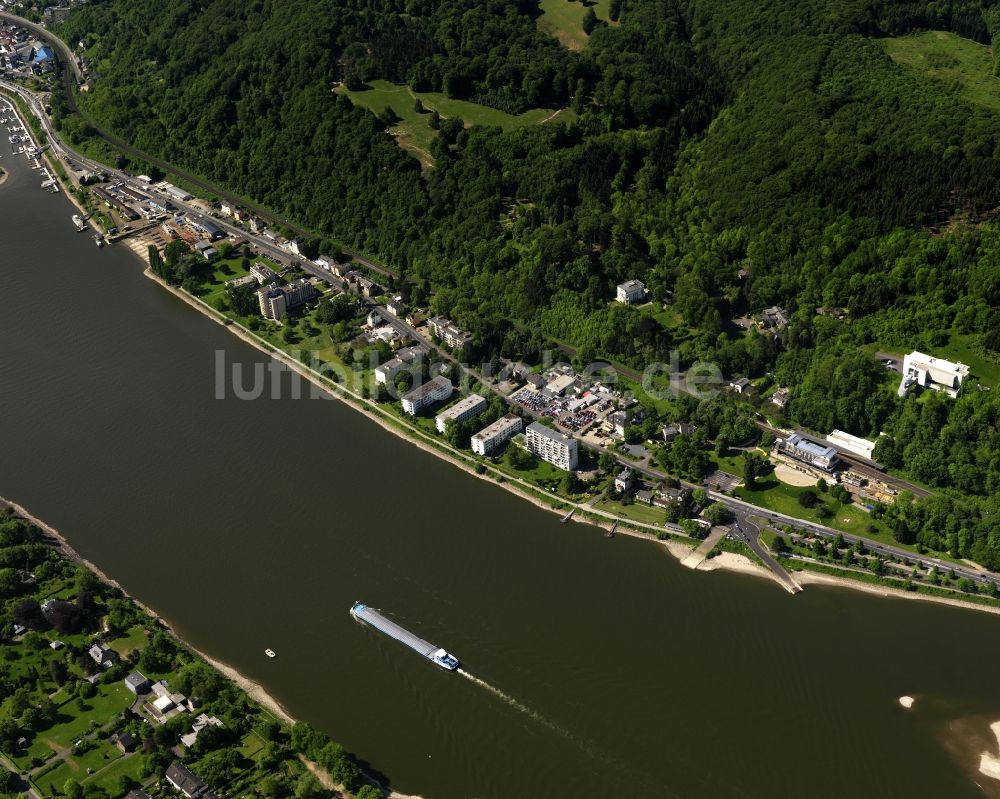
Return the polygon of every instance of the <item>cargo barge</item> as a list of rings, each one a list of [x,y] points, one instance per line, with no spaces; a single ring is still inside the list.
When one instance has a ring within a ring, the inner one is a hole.
[[[458,670],[460,664],[459,660],[445,650],[414,635],[388,619],[376,610],[360,602],[356,602],[350,609],[351,615],[356,619],[374,628],[407,646],[442,668],[452,671]]]

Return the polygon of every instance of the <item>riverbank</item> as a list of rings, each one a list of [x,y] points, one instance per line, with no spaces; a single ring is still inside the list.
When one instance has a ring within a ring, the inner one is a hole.
[[[401,421],[389,416],[374,402],[342,386],[330,384],[319,375],[194,296],[169,284],[151,271],[144,254],[131,249],[145,266],[143,274],[213,321],[229,329],[235,336],[264,354],[277,360],[329,396],[342,401],[390,433],[447,462],[471,476],[491,483],[531,503],[541,509],[564,516],[571,507],[575,512],[574,519],[604,530],[615,529],[615,534],[638,538],[659,544],[678,561],[683,560],[699,542],[695,538],[685,542],[676,536],[662,540],[656,535],[665,531],[661,528],[617,517],[584,504],[561,499],[556,506],[540,496],[540,489],[519,484],[516,479],[504,474],[481,462],[468,462],[459,456],[425,440],[426,434],[419,430],[404,428]],[[827,584],[880,596],[914,599],[1000,615],[1000,608],[949,598],[911,592],[873,585],[848,578],[814,572],[807,569],[795,573],[798,583]],[[720,570],[773,579],[771,572],[743,555],[723,551],[700,565],[698,571]],[[487,467],[483,474],[475,468],[477,463]]]
[[[275,717],[290,726],[298,722],[262,685],[247,677],[232,666],[210,656],[184,639],[170,623],[158,613],[129,593],[115,580],[73,548],[63,534],[16,502],[0,496],[0,508],[8,511],[38,528],[46,536],[48,544],[63,557],[84,567],[92,572],[103,582],[121,592],[124,597],[160,625],[180,644],[190,652],[196,655],[225,677],[230,680],[252,699]],[[336,798],[350,797],[349,792],[339,784],[319,765],[300,754],[299,757],[305,766]],[[419,796],[390,791],[386,795],[387,799],[423,799]],[[368,775],[367,780],[384,791],[385,787]]]
[[[272,696],[259,684],[243,675],[231,666],[213,658],[191,644],[182,637],[170,623],[151,608],[127,592],[121,585],[92,562],[85,558],[77,552],[62,533],[34,515],[22,506],[13,501],[0,496],[0,507],[8,508],[14,513],[42,530],[51,540],[58,551],[69,560],[80,564],[96,574],[102,581],[122,592],[127,598],[148,615],[162,624],[180,643],[203,659],[235,683],[252,698],[274,715],[288,723],[294,723],[295,719],[285,710],[278,700]]]

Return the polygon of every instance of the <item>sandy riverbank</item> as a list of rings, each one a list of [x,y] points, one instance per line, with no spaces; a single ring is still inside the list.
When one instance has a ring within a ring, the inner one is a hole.
[[[122,586],[93,563],[80,555],[68,542],[64,535],[14,502],[0,496],[0,504],[10,508],[19,516],[29,521],[40,529],[55,543],[58,550],[67,558],[83,565],[92,571],[103,581],[119,590],[151,617],[156,619],[168,629],[171,634],[187,648],[203,659],[238,685],[256,701],[275,715],[289,723],[295,722],[293,718],[274,697],[267,693],[261,685],[246,677],[230,666],[209,656],[183,639],[171,625],[152,609],[128,593]]]
[[[991,606],[944,597],[935,596],[856,581],[848,578],[806,570],[794,571],[794,577],[797,582],[804,586],[808,584],[823,584],[847,588],[889,598],[896,598],[949,605],[955,607],[986,612],[1000,616],[1000,607]]]
[[[979,769],[981,773],[994,779],[1000,780],[1000,757],[993,753],[989,752],[982,752],[980,760],[980,765]],[[997,740],[998,750],[1000,750],[1000,721],[992,724],[990,728]]]
[[[5,169],[0,168],[0,186],[7,182],[9,174]]]

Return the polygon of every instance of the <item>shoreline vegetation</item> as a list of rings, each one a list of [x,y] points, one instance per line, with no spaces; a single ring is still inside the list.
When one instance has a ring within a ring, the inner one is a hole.
[[[42,543],[54,550],[62,559],[80,566],[89,571],[108,587],[121,594],[125,599],[158,625],[179,645],[203,661],[233,684],[271,715],[289,727],[302,726],[264,686],[246,676],[230,665],[209,655],[183,638],[167,620],[153,609],[132,595],[116,581],[95,564],[83,556],[70,544],[65,535],[14,501],[0,496],[0,516],[17,519],[37,528],[44,536]],[[301,750],[294,754],[323,787],[338,797],[347,797],[355,795],[333,777],[327,768],[311,759]],[[379,797],[385,796],[389,799],[422,799],[418,796],[387,790],[373,775],[361,773],[364,784],[377,788]]]
[[[563,516],[572,509],[574,521],[581,521],[607,531],[615,528],[615,533],[658,543],[678,561],[683,561],[701,541],[666,531],[663,527],[624,518],[588,505],[546,495],[536,488],[488,466],[483,473],[474,467],[480,463],[428,440],[427,434],[415,428],[405,427],[399,419],[388,414],[373,401],[360,396],[341,385],[332,383],[280,349],[260,338],[240,324],[179,287],[172,286],[152,272],[147,259],[139,247],[129,247],[145,267],[143,274],[213,321],[229,329],[231,333],[260,352],[277,360],[328,395],[344,402],[389,432],[462,470],[472,477],[485,480],[545,510]],[[814,570],[806,563],[797,562],[793,577],[796,582],[848,588],[883,597],[935,602],[955,607],[1000,614],[1000,607],[962,599],[910,591],[881,584],[872,584],[848,577]],[[701,571],[721,570],[772,579],[786,589],[766,567],[745,554],[722,550],[718,547],[695,569]]]

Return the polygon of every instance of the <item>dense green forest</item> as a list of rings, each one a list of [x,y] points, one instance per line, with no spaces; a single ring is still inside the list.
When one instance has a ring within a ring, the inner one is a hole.
[[[532,356],[550,338],[577,346],[581,357],[605,356],[638,368],[677,349],[683,363],[713,359],[728,373],[765,376],[793,389],[787,421],[823,432],[837,426],[862,435],[889,433],[878,451],[888,464],[934,487],[953,486],[970,505],[949,505],[947,525],[930,513],[905,521],[899,534],[930,544],[954,538],[956,550],[1000,567],[996,490],[1000,482],[997,393],[969,389],[958,399],[897,399],[874,351],[922,349],[946,356],[957,346],[994,365],[1000,350],[1000,227],[991,217],[1000,204],[1000,120],[992,109],[966,102],[953,84],[925,79],[890,59],[882,40],[921,30],[946,30],[984,45],[1000,34],[1000,4],[991,0],[759,0],[625,0],[615,3],[615,24],[596,23],[583,50],[569,51],[538,30],[536,0],[387,0],[280,0],[93,0],[72,13],[60,32],[83,51],[101,77],[81,101],[92,116],[125,139],[280,211],[316,233],[381,259],[406,275],[400,286],[411,300],[453,317],[475,335],[476,355]],[[434,168],[426,171],[387,134],[387,122],[332,90],[342,82],[356,88],[378,77],[517,113],[531,107],[573,107],[574,121],[504,130],[444,119],[433,143]],[[775,338],[738,328],[732,320],[774,304],[788,308],[792,322]],[[645,280],[655,302],[642,310],[612,304],[614,285],[632,276]],[[60,122],[71,139],[87,135],[81,121],[64,116]],[[816,311],[846,308],[843,318]]]

